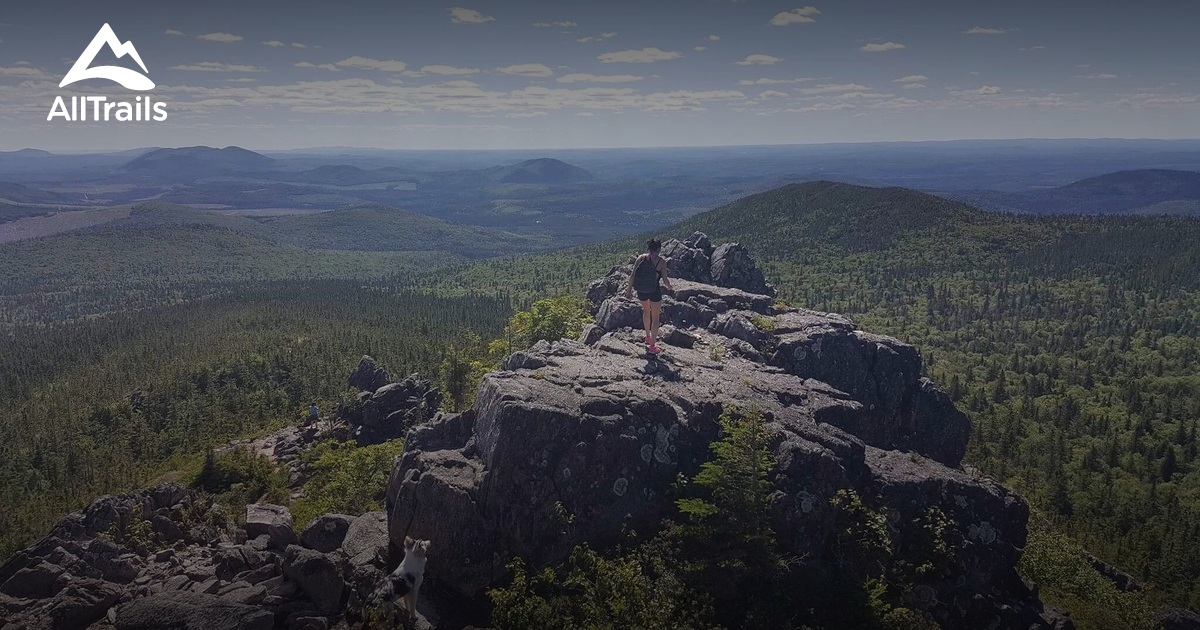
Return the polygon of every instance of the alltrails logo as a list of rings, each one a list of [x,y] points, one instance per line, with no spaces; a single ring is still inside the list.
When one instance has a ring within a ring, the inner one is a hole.
[[[107,22],[101,28],[61,82],[59,88],[87,79],[107,79],[133,91],[149,91],[156,86],[146,75],[128,68],[107,65],[91,67],[92,62],[103,47],[107,46],[118,59],[129,55],[147,75],[148,71],[132,42],[121,42]],[[149,95],[136,97],[133,102],[111,101],[105,96],[72,96],[69,109],[62,95],[56,98],[47,119],[51,121],[59,117],[68,121],[105,121],[114,120],[122,122],[165,121],[168,116],[165,103],[153,103]]]

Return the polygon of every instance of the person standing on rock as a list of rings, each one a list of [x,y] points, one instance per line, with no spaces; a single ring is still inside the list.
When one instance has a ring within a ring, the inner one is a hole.
[[[316,402],[314,400],[309,407],[309,425],[315,425],[319,420],[319,408]]]
[[[636,291],[638,299],[642,303],[644,328],[646,333],[645,341],[647,345],[647,351],[652,354],[658,353],[660,349],[657,344],[658,332],[660,326],[663,286],[670,292],[674,291],[667,274],[667,264],[659,255],[662,243],[658,238],[651,238],[647,243],[647,251],[636,258],[624,296],[628,299]]]

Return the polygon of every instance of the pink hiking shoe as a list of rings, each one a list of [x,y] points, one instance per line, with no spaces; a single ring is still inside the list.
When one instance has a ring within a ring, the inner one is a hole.
[[[656,354],[660,352],[660,348],[657,344],[653,343],[648,346],[647,351],[652,354]]]

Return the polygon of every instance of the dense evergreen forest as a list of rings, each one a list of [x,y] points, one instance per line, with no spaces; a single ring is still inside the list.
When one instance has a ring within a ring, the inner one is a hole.
[[[681,237],[700,229],[715,239],[742,241],[760,258],[784,300],[796,306],[851,315],[867,330],[893,335],[922,349],[927,374],[947,390],[975,423],[968,463],[1022,491],[1053,530],[1066,533],[1093,553],[1147,582],[1156,600],[1200,608],[1200,459],[1196,434],[1200,410],[1200,220],[1181,218],[1034,217],[983,213],[961,204],[906,190],[812,183],[762,193],[692,218],[663,235]],[[640,239],[628,239],[566,254],[491,261],[444,274],[446,285],[465,293],[471,288],[504,287],[518,294],[569,294],[639,249]]]
[[[975,423],[968,464],[1020,490],[1034,504],[1038,529],[1065,536],[1144,581],[1154,601],[1200,608],[1200,373],[1200,219],[1028,217],[982,213],[964,205],[911,191],[814,182],[763,193],[694,217],[662,234],[683,237],[695,229],[749,246],[786,303],[848,314],[866,329],[895,336],[921,349],[929,376],[947,390]],[[74,259],[29,244],[0,250],[4,268],[22,268],[0,288],[0,470],[0,557],[40,535],[55,518],[102,492],[147,482],[214,443],[292,420],[313,397],[327,410],[344,395],[345,378],[361,354],[370,352],[395,372],[438,373],[459,348],[499,337],[511,312],[542,296],[579,295],[587,283],[640,248],[636,237],[559,252],[466,263],[446,257],[444,267],[426,271],[415,253],[319,252],[298,268],[285,263],[304,251],[265,246],[257,257],[235,247],[251,237],[205,226],[198,251],[227,254],[216,268],[189,254],[182,263],[159,270],[134,252],[97,267],[108,234],[80,235]],[[1074,595],[1046,586],[1050,599],[1070,604]],[[295,277],[354,277],[360,280],[285,280]],[[126,266],[139,272],[125,283],[118,277]]]
[[[0,490],[0,557],[28,543],[67,510],[87,503],[96,495],[142,484],[177,467],[180,457],[192,456],[215,444],[292,421],[315,399],[327,414],[346,392],[346,379],[362,354],[371,353],[399,373],[435,374],[450,346],[467,330],[483,336],[496,336],[509,310],[508,301],[481,297],[438,298],[427,294],[368,287],[357,282],[328,280],[257,283],[225,287],[220,296],[58,324],[18,327],[0,338]]]

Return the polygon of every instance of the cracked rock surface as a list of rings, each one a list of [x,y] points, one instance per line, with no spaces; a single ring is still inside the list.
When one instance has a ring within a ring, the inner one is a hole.
[[[911,600],[947,628],[1069,627],[1070,623],[1044,607],[1014,569],[1026,540],[1027,506],[1018,496],[991,480],[966,473],[960,466],[970,431],[969,420],[921,372],[921,358],[914,348],[892,338],[864,332],[842,315],[778,308],[742,247],[712,246],[703,234],[685,240],[663,244],[668,264],[701,279],[734,279],[745,288],[678,279],[675,296],[664,299],[664,350],[655,362],[644,356],[639,305],[618,296],[629,269],[619,266],[589,287],[587,297],[598,320],[577,340],[544,341],[508,357],[500,371],[485,375],[473,408],[461,414],[442,414],[408,433],[405,452],[394,467],[387,492],[388,526],[393,546],[409,536],[432,540],[426,574],[461,602],[476,599],[502,576],[507,560],[519,555],[536,568],[561,562],[582,541],[600,549],[616,541],[623,529],[652,532],[673,507],[666,493],[680,474],[692,476],[711,455],[709,444],[720,437],[719,418],[723,410],[761,409],[773,434],[773,523],[780,542],[797,555],[818,562],[835,532],[835,510],[829,502],[839,489],[852,489],[886,517],[894,533],[935,506],[949,518],[955,567],[951,574],[914,587]],[[721,251],[721,270],[703,261]]]

